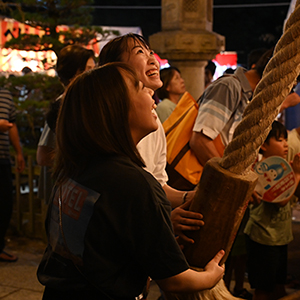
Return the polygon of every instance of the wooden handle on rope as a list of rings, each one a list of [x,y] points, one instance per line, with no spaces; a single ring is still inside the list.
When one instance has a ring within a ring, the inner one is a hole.
[[[190,208],[193,211],[202,212],[205,224],[199,231],[188,234],[195,240],[195,244],[187,246],[184,252],[190,264],[197,267],[203,267],[221,248],[229,252],[236,232],[242,219],[244,210],[256,184],[256,176],[250,169],[257,156],[259,148],[263,143],[278,112],[282,103],[289,93],[294,82],[300,72],[300,0],[298,0],[294,12],[287,22],[284,33],[274,49],[274,53],[266,67],[262,77],[255,90],[253,99],[249,104],[244,112],[243,119],[234,132],[233,139],[225,149],[223,158],[210,160],[204,168],[195,198]]]
[[[195,243],[184,248],[185,255],[191,266],[203,268],[220,249],[224,249],[226,253],[223,263],[226,259],[241,221],[250,196],[254,189],[258,177],[251,171],[251,167],[257,157],[258,151],[269,132],[271,126],[278,113],[282,103],[290,91],[295,80],[300,73],[300,0],[297,0],[295,9],[287,21],[284,32],[282,36],[275,47],[273,56],[266,67],[262,78],[255,90],[253,99],[244,112],[243,119],[234,132],[233,140],[227,147],[222,158],[213,158],[205,165],[196,195],[191,205],[190,210],[203,213],[205,225],[197,232],[189,232]],[[221,280],[214,289],[192,294],[165,294],[168,300],[181,300],[237,299],[230,294]]]
[[[300,73],[300,5],[298,0],[294,11],[291,15],[286,24],[284,33],[276,45],[273,55],[266,67],[262,78],[255,89],[253,99],[246,108],[241,122],[235,130],[232,142],[228,145],[224,152],[224,155],[220,163],[222,167],[234,173],[239,174],[249,171],[257,156],[260,147],[266,138],[270,130],[271,126],[279,111],[281,105],[291,90],[293,84]]]

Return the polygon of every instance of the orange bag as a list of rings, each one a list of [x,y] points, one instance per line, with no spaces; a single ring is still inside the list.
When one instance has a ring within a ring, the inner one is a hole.
[[[192,190],[199,183],[203,168],[193,152],[190,148],[189,143],[193,131],[193,127],[198,113],[199,104],[194,99],[188,92],[185,92],[174,110],[167,120],[163,124],[167,141],[167,165],[166,170],[168,174],[169,178],[168,184],[172,187],[181,190]],[[221,156],[223,155],[224,147],[219,135],[214,141],[216,147]]]

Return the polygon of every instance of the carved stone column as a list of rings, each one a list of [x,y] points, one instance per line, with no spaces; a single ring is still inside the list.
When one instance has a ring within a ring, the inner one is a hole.
[[[168,59],[172,65],[179,68],[185,81],[188,92],[196,99],[203,93],[204,87],[204,69],[208,60],[213,59],[219,52],[224,50],[225,46],[225,39],[222,35],[217,34],[212,31],[212,14],[213,0],[162,0],[162,31],[158,33],[151,35],[149,39],[152,49],[162,57]]]

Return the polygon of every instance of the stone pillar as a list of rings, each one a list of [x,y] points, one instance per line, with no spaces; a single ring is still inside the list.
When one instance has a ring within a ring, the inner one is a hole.
[[[213,59],[217,54],[225,49],[225,37],[212,32],[212,14],[213,0],[162,0],[162,31],[158,33],[154,34],[149,37],[149,41],[152,48],[160,56],[169,60],[170,64],[179,68],[181,72],[182,76],[185,80],[187,91],[197,100],[204,90],[204,70],[208,60]]]

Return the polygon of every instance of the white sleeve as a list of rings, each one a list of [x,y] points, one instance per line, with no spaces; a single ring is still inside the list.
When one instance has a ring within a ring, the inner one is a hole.
[[[55,148],[55,134],[49,127],[46,121],[41,135],[38,144],[38,146],[48,146],[54,148]]]
[[[146,165],[146,170],[151,173],[162,186],[164,186],[168,180],[167,174],[165,170],[166,166],[166,157],[167,153],[165,132],[159,118],[157,118],[158,128],[155,132],[151,133],[144,138],[138,143],[137,147]]]

